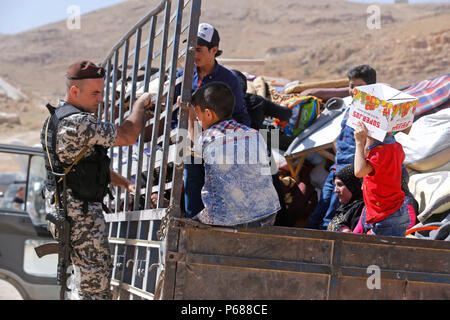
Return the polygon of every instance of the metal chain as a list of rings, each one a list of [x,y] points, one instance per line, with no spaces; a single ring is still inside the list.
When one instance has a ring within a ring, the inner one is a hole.
[[[174,214],[176,210],[176,206],[175,205],[171,205],[167,208],[166,215],[161,219],[161,223],[159,231],[157,231],[157,237],[160,241],[164,239],[167,233],[167,228],[168,230],[169,225],[174,218],[173,215]]]

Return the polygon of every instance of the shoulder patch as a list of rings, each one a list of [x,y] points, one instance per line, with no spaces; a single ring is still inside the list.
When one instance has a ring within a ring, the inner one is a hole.
[[[90,115],[89,114],[88,119],[91,124],[95,124],[96,125],[100,123],[100,122],[98,118],[92,115]]]

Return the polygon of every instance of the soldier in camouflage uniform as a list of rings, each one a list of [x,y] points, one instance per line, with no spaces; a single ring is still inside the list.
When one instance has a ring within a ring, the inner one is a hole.
[[[60,162],[68,165],[72,164],[83,148],[88,146],[87,151],[83,157],[88,157],[95,151],[93,146],[101,146],[106,148],[114,146],[124,146],[134,144],[145,122],[145,110],[150,104],[150,94],[146,93],[137,100],[130,114],[120,126],[110,122],[102,122],[93,114],[103,99],[102,95],[104,83],[104,69],[88,61],[80,61],[71,65],[67,71],[66,78],[67,89],[65,98],[59,102],[58,108],[69,104],[82,111],[71,115],[60,120],[56,131],[56,154]],[[77,199],[68,185],[67,194],[67,212],[71,225],[71,261],[74,267],[75,291],[80,299],[111,299],[110,282],[112,274],[112,263],[105,220],[103,214],[103,207],[101,202],[84,201]],[[110,170],[110,177],[111,185],[118,186],[134,192],[134,183]],[[45,193],[47,211],[55,212],[56,208],[53,199],[54,193],[47,189]]]

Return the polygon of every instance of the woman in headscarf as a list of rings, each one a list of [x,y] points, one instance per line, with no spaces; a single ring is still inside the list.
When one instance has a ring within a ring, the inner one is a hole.
[[[415,225],[417,221],[418,203],[414,196],[410,191],[408,187],[409,178],[409,174],[404,166],[402,166],[401,187],[402,190],[405,194],[405,204],[407,208],[410,219],[410,223],[407,228],[407,230],[411,228]],[[358,223],[352,230],[353,233],[364,233],[364,228],[359,220]],[[371,230],[367,230],[367,234],[372,234]]]
[[[354,176],[354,166],[352,164],[346,166],[336,173],[335,178],[335,187],[334,192],[337,194],[340,204],[334,217],[327,228],[328,231],[351,232],[357,226],[364,204],[361,187],[361,180]]]

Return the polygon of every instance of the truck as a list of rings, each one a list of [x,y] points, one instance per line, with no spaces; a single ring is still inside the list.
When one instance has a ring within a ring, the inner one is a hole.
[[[105,121],[121,123],[140,94],[144,92],[154,93],[155,109],[135,144],[129,147],[114,147],[109,149],[112,169],[136,183],[136,194],[114,187],[114,199],[104,199],[111,212],[104,215],[109,229],[109,241],[113,258],[113,273],[111,283],[113,299],[128,300],[191,300],[214,299],[224,300],[373,299],[450,299],[450,243],[442,241],[343,233],[310,229],[274,226],[258,228],[242,228],[210,226],[185,218],[183,207],[183,159],[186,154],[186,136],[197,33],[201,12],[201,0],[161,0],[114,45],[102,63],[106,70],[103,102],[98,108],[98,117]],[[0,236],[8,232],[8,239],[0,241],[0,252],[5,249],[5,241],[12,243],[11,225],[23,225],[25,221],[33,240],[51,239],[48,234],[23,213],[5,213],[1,215]],[[22,272],[23,258],[16,256],[23,249],[16,249],[16,254],[0,256],[0,274],[10,274],[9,279],[24,279],[31,283],[34,278]],[[56,278],[39,277],[39,285],[56,285]],[[28,149],[28,157],[42,157],[42,151]],[[21,248],[30,236],[23,236],[13,241]],[[181,89],[179,104],[173,97],[177,84]],[[27,297],[37,297],[25,289],[21,289]],[[177,78],[179,68],[184,68],[183,75]]]

